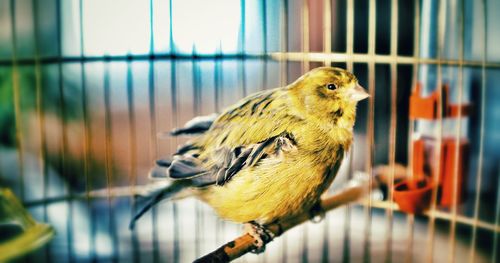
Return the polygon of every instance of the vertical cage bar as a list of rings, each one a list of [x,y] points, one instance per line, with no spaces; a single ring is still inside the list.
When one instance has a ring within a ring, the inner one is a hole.
[[[419,0],[415,0],[414,5],[415,10],[414,29],[414,48],[413,53],[415,58],[420,58],[420,48],[421,34],[420,30],[421,16],[421,6]],[[411,179],[414,179],[413,168],[413,137],[416,121],[411,119],[409,120],[408,139],[408,161],[407,173]],[[405,259],[406,262],[411,262],[413,257],[412,253],[413,249],[414,221],[414,215],[409,214],[407,218],[408,238]],[[417,60],[413,65],[413,74],[411,88],[411,92],[414,92],[416,88],[419,81],[419,70],[420,64]],[[437,107],[440,108],[441,106]]]
[[[176,127],[178,122],[177,88],[177,78],[176,61],[171,61],[171,94],[172,116],[172,127]],[[174,201],[172,204],[172,209],[174,226],[173,241],[174,239],[173,250],[173,262],[179,262],[179,232],[178,228],[179,224],[179,217],[177,209],[177,205]],[[154,228],[153,230],[153,238],[156,234]],[[154,218],[152,223],[157,224],[157,222]],[[177,143],[177,139],[173,138],[174,143]]]
[[[371,186],[373,182],[372,173],[374,150],[374,111],[375,89],[375,64],[374,60],[375,52],[376,16],[376,4],[375,0],[369,0],[369,12],[368,51],[368,55],[370,59],[368,66],[369,94],[370,94],[367,130],[367,144],[369,149],[367,158],[366,159],[365,167],[366,171],[369,176],[368,191],[368,205],[365,209],[365,226],[363,248],[363,262],[371,262],[371,240],[372,214]]]
[[[302,57],[301,66],[302,74],[306,73],[310,68],[308,56],[306,55],[309,51],[309,9],[308,0],[302,0],[302,4],[301,25],[301,41]],[[302,262],[308,262],[308,227],[306,223],[302,227],[303,232],[302,235],[303,239],[302,246]],[[323,242],[327,244],[327,234],[324,238]],[[327,249],[323,249],[323,255],[329,251]],[[326,220],[326,214],[325,219],[323,223],[325,224]],[[327,227],[324,232],[327,233]]]
[[[148,91],[149,109],[150,131],[150,138],[149,142],[150,154],[151,160],[154,161],[158,156],[157,130],[156,103],[156,99],[155,80],[154,71],[155,63],[153,57],[155,52],[154,31],[154,7],[153,0],[149,0],[149,14],[150,18],[149,25],[150,35],[149,46],[149,53],[150,57],[148,65]],[[153,262],[159,262],[160,254],[159,244],[158,217],[158,213],[157,206],[153,206],[151,212],[152,212],[153,234]],[[170,16],[170,24],[172,24],[172,19]]]
[[[302,58],[302,72],[304,73],[308,71],[310,67],[309,62],[308,56],[305,54],[309,53],[310,48],[309,47],[309,7],[308,0],[303,0],[302,3],[302,14],[301,18],[302,32],[301,36]]]
[[[391,203],[393,199],[395,167],[396,149],[397,116],[397,62],[395,58],[397,56],[398,46],[398,0],[391,0],[391,18],[390,53],[393,58],[390,65],[391,79],[391,106],[389,140],[389,161],[390,171],[388,185],[388,199]],[[393,224],[393,209],[391,205],[386,211],[387,216],[386,241],[386,262],[392,262],[392,246]]]
[[[132,187],[132,192],[136,192],[133,190],[137,183],[137,142],[136,123],[134,101],[134,97],[133,93],[134,89],[132,67],[130,60],[127,63],[127,85],[128,115],[130,128],[129,143],[131,148],[130,155],[131,162],[130,167],[130,183]],[[132,250],[133,258],[134,262],[140,262],[140,250],[139,241],[137,235],[137,230],[135,227],[132,232]],[[134,198],[132,198],[132,207],[131,211],[133,217],[135,208],[136,203]]]
[[[457,118],[455,143],[456,145],[454,154],[455,158],[453,166],[453,180],[452,203],[451,211],[450,242],[449,256],[448,258],[449,262],[455,262],[456,237],[456,230],[458,203],[457,204],[458,196],[458,172],[460,151],[458,145],[460,145],[462,131],[461,133],[462,115],[462,107],[458,107],[458,114]],[[461,105],[463,98],[463,79],[464,69],[463,65],[464,55],[465,23],[465,0],[460,0],[460,21],[459,25],[460,29],[459,53],[458,76],[458,104]]]
[[[354,0],[347,0],[347,4],[346,31],[346,53],[348,58],[347,61],[347,70],[352,72],[353,70],[353,61],[352,54],[353,56],[354,38]]]
[[[221,64],[221,60],[220,56],[215,59],[214,70],[214,98],[215,108],[216,112],[220,112],[220,107],[221,109],[220,103],[221,99],[220,98],[220,91],[222,83]],[[221,233],[220,235],[221,229],[220,221],[217,217],[215,223],[215,239],[216,243],[221,243]],[[222,51],[221,47],[220,46],[219,49],[219,55]]]
[[[172,60],[170,69],[171,81],[170,85],[171,91],[171,97],[172,117],[171,121],[172,127],[176,127],[178,122],[178,116],[177,93],[177,78],[176,61]],[[174,227],[173,240],[174,238],[173,251],[173,262],[179,262],[179,232],[177,227],[179,222],[178,218],[177,205],[174,201],[172,204],[172,208]],[[176,54],[176,49],[174,44],[173,35],[173,0],[169,0],[169,18],[170,22],[169,29],[169,33],[170,53],[172,56]],[[153,224],[157,226],[157,221],[155,217],[153,217]],[[175,137],[172,139],[174,144],[178,143]],[[153,238],[155,238],[155,232],[153,228]]]
[[[483,15],[483,51],[481,60],[481,86],[480,103],[481,101],[480,110],[480,117],[479,146],[478,161],[476,173],[476,181],[473,218],[474,222],[472,226],[471,248],[469,258],[469,262],[475,262],[476,247],[477,239],[477,225],[479,217],[481,190],[483,171],[484,146],[485,126],[486,97],[487,82],[486,75],[486,68],[488,32],[488,26],[487,4],[486,0],[481,1],[482,6],[481,11]],[[499,224],[496,220],[494,224]],[[496,250],[495,246],[492,250]],[[497,198],[498,203],[500,199]]]
[[[68,199],[66,202],[68,206],[68,215],[66,228],[67,236],[68,261],[73,262],[72,240],[73,240],[72,234],[73,220],[73,202],[72,179],[70,178],[66,168],[67,150],[68,139],[67,138],[67,133],[65,95],[63,70],[62,66],[63,62],[57,63],[59,98],[59,103],[61,114],[61,128],[62,140],[60,162],[60,171],[67,182]],[[63,58],[62,37],[61,1],[57,0],[56,3],[57,38],[58,56],[59,58]]]
[[[16,9],[15,0],[10,1],[11,24],[12,42],[11,40],[12,48],[12,53],[11,57],[12,65],[12,77],[13,99],[14,108],[15,128],[16,134],[15,138],[16,142],[16,146],[18,150],[19,170],[20,198],[23,202],[25,200],[24,181],[24,149],[23,151],[24,144],[22,136],[22,131],[23,129],[20,102],[20,93],[19,72],[17,58],[17,46],[16,23]]]
[[[192,71],[193,75],[192,76],[194,91],[194,96],[193,111],[195,116],[201,115],[200,105],[202,105],[201,92],[201,79],[200,68],[198,64],[196,59],[192,59]],[[201,240],[200,235],[201,237],[202,226],[203,212],[199,202],[196,202],[195,207],[196,212],[195,223],[195,254],[197,258],[201,255]],[[196,58],[196,50],[193,51]]]
[[[288,38],[289,34],[288,30],[288,1],[286,0],[282,0],[281,5],[280,11],[281,17],[280,24],[281,30],[281,35],[280,46],[281,52],[287,53],[288,51]],[[289,64],[287,60],[280,60],[280,76],[281,76],[280,80],[280,84],[281,86],[285,86],[287,84],[288,80],[288,72]]]
[[[326,54],[330,54],[332,50],[332,43],[331,39],[332,37],[331,30],[332,32],[331,17],[331,0],[323,0],[323,52]],[[324,61],[325,66],[329,66],[331,63],[331,61],[327,60]]]
[[[438,195],[438,186],[440,182],[441,164],[441,149],[443,133],[443,111],[442,98],[443,94],[442,89],[442,59],[444,48],[444,44],[446,20],[446,1],[441,1],[439,4],[439,8],[438,12],[439,16],[438,23],[438,33],[437,57],[438,61],[437,66],[437,81],[436,85],[438,97],[439,98],[437,111],[438,123],[438,128],[437,133],[435,136],[437,139],[436,144],[436,150],[434,155],[434,159],[437,160],[437,164],[434,170],[434,184],[435,186],[432,192],[430,211],[437,211]],[[434,252],[435,230],[436,226],[434,213],[430,213],[429,220],[427,250],[426,260],[429,262],[433,261]]]
[[[133,199],[135,187],[137,183],[137,148],[136,121],[134,108],[134,98],[133,91],[134,93],[133,79],[132,66],[130,61],[127,61],[127,77],[126,81],[127,95],[127,109],[129,124],[130,125],[129,130],[130,160],[130,168],[129,183],[131,186],[131,214],[132,218],[135,214],[134,210],[136,204],[134,197]],[[131,238],[132,246],[132,253],[134,262],[139,262],[140,258],[138,248],[139,250],[139,244],[137,236],[137,231],[135,227],[131,232],[132,236]]]
[[[240,0],[240,9],[241,25],[240,30],[241,48],[240,52],[241,56],[241,60],[239,62],[240,68],[239,66],[240,71],[242,92],[242,97],[246,97],[247,95],[246,80],[246,73],[245,75],[246,69],[245,57],[246,53],[246,15],[245,0]]]
[[[288,52],[288,0],[282,0],[280,7],[280,30],[281,34],[280,45],[280,51],[284,53]],[[280,60],[279,64],[280,66],[280,86],[283,87],[287,84],[288,74],[288,64],[289,64],[287,60]],[[287,246],[287,240],[286,236],[282,236],[282,259],[285,263],[287,260],[287,253],[288,255]]]
[[[113,167],[112,152],[111,117],[110,92],[110,62],[106,61],[104,64],[104,92],[105,114],[105,167],[106,181],[107,197],[108,207],[109,227],[108,231],[112,238],[113,257],[112,261],[117,262],[119,253],[118,250],[118,240],[116,231],[114,214],[113,201],[113,194],[111,190],[112,185]]]
[[[91,232],[91,236],[89,239],[90,260],[96,261],[94,250],[95,252],[95,227],[93,223],[94,215],[92,207],[92,203],[90,197],[91,184],[89,175],[90,173],[90,163],[91,135],[89,115],[87,107],[87,94],[85,62],[81,59],[80,64],[81,69],[82,105],[82,111],[84,127],[83,140],[83,152],[84,164],[83,171],[85,179],[85,187],[86,203],[89,214],[89,228]],[[84,21],[83,0],[79,0],[80,45],[80,54],[82,58],[85,57],[84,40]]]
[[[40,170],[42,178],[42,197],[45,201],[48,193],[47,172],[47,165],[46,161],[47,151],[46,139],[45,120],[45,111],[43,99],[42,74],[40,60],[40,50],[39,45],[40,33],[38,29],[38,22],[39,18],[38,13],[39,11],[38,6],[38,2],[33,0],[31,3],[33,8],[32,7],[33,24],[35,44],[35,56],[34,60],[35,68],[35,77],[36,99],[36,112],[38,120],[40,141],[40,148],[38,154],[38,161],[40,166]],[[43,204],[43,220],[48,223],[48,212],[46,203]],[[44,248],[45,260],[46,262],[50,262],[51,260],[48,246]]]
[[[268,87],[267,86],[267,80],[268,64],[268,60],[267,56],[268,54],[267,33],[268,32],[267,27],[267,2],[266,0],[262,0],[261,3],[261,10],[263,22],[262,24],[263,44],[263,52],[264,56],[263,67],[262,77],[263,75],[262,81],[261,90],[263,90]]]
[[[346,33],[346,47],[347,61],[346,65],[348,71],[353,72],[353,58],[352,58],[354,42],[354,0],[347,0]],[[346,263],[350,261],[350,232],[351,224],[350,226],[351,216],[351,205],[347,204],[346,206],[344,222],[344,235],[343,244],[342,261]],[[352,178],[353,168],[354,147],[350,147],[349,156],[348,179]]]

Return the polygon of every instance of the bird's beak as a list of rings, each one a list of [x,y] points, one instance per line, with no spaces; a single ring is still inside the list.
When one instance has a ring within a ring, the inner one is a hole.
[[[365,90],[363,87],[358,84],[357,84],[355,88],[349,89],[348,94],[349,92],[348,96],[350,97],[351,101],[357,102],[367,98],[370,96]]]

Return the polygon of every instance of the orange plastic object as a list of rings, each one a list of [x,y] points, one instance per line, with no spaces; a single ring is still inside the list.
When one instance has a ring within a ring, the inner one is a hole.
[[[412,166],[413,174],[414,178],[419,179],[423,179],[425,176],[425,170],[424,172],[425,164],[425,143],[424,139],[418,139],[413,142],[413,161]]]
[[[457,199],[456,202],[458,204],[462,203],[465,198],[465,188],[464,190],[466,174],[468,167],[468,158],[469,144],[467,140],[460,140],[458,147],[458,163],[455,163],[457,146],[455,138],[445,138],[442,142],[441,155],[440,178],[441,193],[440,204],[444,206],[453,206],[453,189],[456,182]]]
[[[410,110],[409,114],[411,119],[425,119],[434,120],[438,118],[439,95],[437,90],[433,92],[430,96],[424,98],[420,96],[421,92],[421,84],[417,82],[417,85],[414,91],[410,97]],[[461,110],[460,116],[468,116],[471,110],[471,106],[467,104],[450,104],[449,99],[449,86],[445,84],[446,85],[442,85],[443,107],[443,117],[450,118],[455,118],[459,116],[459,111]]]
[[[435,91],[428,97],[424,98],[420,96],[421,92],[421,84],[417,82],[417,85],[414,91],[410,97],[410,107],[409,114],[411,119],[419,119],[417,118],[426,119],[437,119],[438,95]]]
[[[430,205],[431,201],[432,194],[432,190],[434,186],[431,179],[428,176],[427,178],[414,180],[410,179],[406,179],[400,183],[395,186],[394,191],[394,200],[398,205],[401,211],[414,214],[419,214],[428,209]]]

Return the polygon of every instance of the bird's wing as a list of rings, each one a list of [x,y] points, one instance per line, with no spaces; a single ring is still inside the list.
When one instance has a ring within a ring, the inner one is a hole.
[[[243,146],[236,147],[232,149],[225,147],[220,148],[213,154],[209,164],[199,159],[197,153],[189,152],[179,155],[175,155],[172,161],[164,160],[157,161],[157,166],[150,171],[150,178],[162,179],[185,180],[190,182],[193,187],[203,187],[211,185],[224,185],[240,171],[247,167],[252,167],[258,165],[261,160],[267,158],[278,158],[285,152],[296,149],[296,144],[292,134],[284,133],[277,136],[272,136],[261,142],[243,147]]]
[[[210,124],[210,128],[200,136],[196,137],[180,147],[174,155],[172,160],[164,159],[157,161],[158,166],[150,172],[150,178],[189,179],[198,178],[192,182],[197,185],[222,184],[228,180],[242,168],[250,162],[255,165],[258,155],[271,150],[267,148],[277,141],[289,141],[294,136],[286,131],[293,129],[292,125],[296,125],[303,120],[291,113],[286,94],[283,89],[275,89],[260,92],[243,99],[231,107],[227,109]],[[187,131],[195,129],[201,121],[190,121],[183,129]],[[176,134],[184,133],[180,128]]]

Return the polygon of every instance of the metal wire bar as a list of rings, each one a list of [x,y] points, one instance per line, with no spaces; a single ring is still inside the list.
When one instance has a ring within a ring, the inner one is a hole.
[[[388,186],[388,200],[392,203],[394,187],[395,163],[396,142],[397,120],[397,64],[394,62],[390,64],[391,80],[391,106],[389,140],[389,162],[390,170]],[[398,45],[397,39],[398,35],[398,0],[391,0],[391,28],[390,45],[391,49],[390,53],[394,56],[397,55]],[[393,209],[389,209],[385,211],[387,215],[386,238],[386,262],[392,262],[392,246],[393,224]]]
[[[458,196],[458,182],[460,147],[459,147],[461,139],[462,130],[461,126],[462,120],[462,107],[458,107],[458,113],[456,127],[455,145],[456,145],[454,154],[455,158],[453,166],[454,167],[453,174],[453,180],[452,201],[451,214],[452,214],[450,230],[450,247],[448,259],[450,263],[455,261],[456,237],[456,221],[458,206],[457,200]],[[459,25],[460,29],[459,54],[459,62],[463,61],[464,55],[465,23],[465,4],[464,0],[460,0],[460,12],[459,17],[460,21]],[[464,87],[463,79],[464,69],[462,63],[459,63],[458,80],[458,104],[461,105],[463,98],[463,85]]]
[[[136,121],[134,108],[134,91],[133,78],[132,67],[131,62],[127,62],[127,78],[126,82],[127,94],[127,109],[129,124],[129,135],[130,157],[130,165],[129,184],[132,186],[130,194],[131,198],[131,217],[135,216],[135,208],[136,204],[134,196],[134,188],[137,183],[137,144]],[[132,245],[132,253],[134,262],[139,262],[140,258],[138,249],[139,249],[139,242],[137,236],[137,230],[134,228],[132,231],[132,235],[131,239]]]
[[[22,136],[23,127],[22,122],[21,110],[20,103],[20,94],[19,71],[17,57],[17,47],[16,24],[16,10],[15,1],[11,0],[10,3],[11,23],[12,43],[12,52],[11,59],[8,64],[12,66],[12,78],[13,100],[14,105],[15,125],[16,137],[15,135],[16,145],[18,152],[19,166],[19,170],[20,198],[22,201],[25,200],[24,185],[24,144]]]
[[[67,136],[66,111],[65,98],[64,81],[62,63],[57,63],[59,99],[59,104],[61,116],[61,134],[60,165],[60,171],[64,179],[65,177],[69,182],[66,187],[67,187],[68,195],[72,196],[73,194],[71,182],[72,181],[66,168],[67,150],[68,140]],[[68,256],[68,261],[73,263],[73,253],[72,246],[73,236],[72,238],[73,230],[73,205],[71,199],[67,202],[68,208],[68,215],[66,223],[66,232]],[[60,0],[56,0],[56,5],[57,50],[59,57],[63,56],[62,28],[61,9],[61,4]]]
[[[354,0],[347,0],[346,21],[346,61],[347,70],[353,73],[353,59],[352,57],[354,45]],[[344,221],[344,235],[343,244],[342,261],[345,263],[350,262],[350,241],[351,227],[350,223],[351,219],[351,205],[347,203]],[[349,153],[348,180],[352,178],[353,170],[354,147],[351,147]]]
[[[192,63],[192,72],[193,76],[192,76],[194,91],[194,97],[193,110],[195,117],[201,114],[200,106],[202,102],[201,97],[201,88],[202,82],[201,77],[200,68],[197,61],[193,60]],[[196,215],[195,222],[195,254],[197,258],[201,255],[201,239],[200,237],[201,235],[203,214],[199,201],[195,205],[195,211]]]
[[[368,192],[367,198],[368,204],[365,208],[365,224],[363,248],[363,262],[371,262],[371,238],[372,216],[371,205],[372,201],[371,196],[372,191],[371,186],[373,183],[372,173],[374,152],[374,119],[375,81],[375,63],[371,60],[368,64],[368,88],[371,99],[368,102],[368,111],[367,128],[366,141],[368,149],[365,166],[366,171],[369,176],[369,180],[367,192]],[[374,56],[375,52],[376,14],[376,4],[375,0],[369,0],[369,15],[368,19],[369,23],[368,34],[368,56]]]
[[[281,17],[280,21],[281,33],[280,48],[281,52],[288,52],[288,38],[289,34],[288,29],[289,31],[288,24],[288,1],[286,0],[282,0],[281,9],[280,8]],[[280,61],[280,70],[281,74],[280,83],[281,86],[285,86],[287,84],[288,80],[288,74],[289,70],[288,61]],[[298,59],[300,60],[303,58],[301,57]]]
[[[331,0],[323,0],[323,50],[324,54],[328,54],[332,52],[332,42],[331,40],[332,36],[331,31],[332,33],[332,26],[331,19],[332,21],[331,8]],[[325,60],[322,62],[329,67],[330,61],[326,60]],[[308,58],[305,55],[304,58]]]
[[[301,22],[302,28],[301,41],[302,53],[307,53],[310,51],[309,42],[309,7],[308,0],[303,0],[302,3],[302,11]],[[306,56],[304,57],[301,64],[303,73],[309,71],[310,66]],[[326,1],[324,2],[328,2],[330,1]]]
[[[484,23],[483,30],[483,52],[482,57],[483,65],[481,69],[481,92],[480,99],[481,103],[480,108],[480,115],[479,146],[478,161],[476,173],[476,181],[473,218],[477,222],[479,218],[480,203],[483,168],[484,147],[485,125],[486,97],[487,82],[486,75],[486,67],[485,67],[487,56],[488,27],[487,0],[481,1],[482,5],[483,23]],[[469,262],[474,262],[475,258],[477,238],[477,227],[473,224],[472,231],[472,238],[470,248]]]
[[[109,227],[108,231],[113,241],[113,256],[112,261],[117,262],[119,253],[118,250],[118,241],[117,234],[115,226],[115,215],[113,205],[113,193],[111,192],[113,171],[112,147],[111,122],[110,88],[110,66],[108,61],[104,65],[104,89],[105,123],[105,164],[106,186],[108,193],[107,197],[108,207]]]
[[[172,116],[172,127],[176,127],[178,123],[178,107],[177,103],[178,99],[177,88],[177,76],[176,63],[174,60],[171,64],[171,94]],[[179,233],[178,228],[174,228],[173,239],[174,239],[173,250],[173,262],[179,262],[179,237],[180,237]],[[179,221],[179,217],[177,209],[177,205],[174,201],[172,204],[172,213],[174,225],[177,226]],[[153,238],[156,234],[156,230],[157,229],[153,228]],[[173,140],[175,145],[177,142],[177,140],[174,136]],[[153,216],[153,224],[157,224],[156,220]]]
[[[171,81],[170,85],[171,91],[171,99],[172,117],[171,121],[172,127],[176,127],[178,123],[177,87],[177,77],[176,62],[174,59],[171,63],[171,69],[170,73]],[[176,50],[173,39],[173,1],[169,0],[169,18],[170,22],[169,27],[169,36],[170,50],[169,57],[176,53]],[[178,242],[179,235],[178,228],[174,228],[173,239],[174,237],[173,252],[173,262],[179,262],[179,240]],[[178,219],[177,204],[174,202],[172,206],[173,219],[174,225],[178,225]],[[153,225],[157,225],[157,221],[155,217],[153,217]],[[172,139],[174,144],[177,144],[177,137]],[[155,228],[153,228],[153,239],[155,236]]]
[[[244,59],[261,60],[270,58],[268,54],[228,54],[219,52],[215,54],[198,54],[194,57],[193,54],[188,54],[176,53],[175,48],[172,46],[170,53],[148,54],[140,54],[112,55],[106,54],[99,56],[89,56],[85,55],[77,56],[65,56],[61,57],[57,56],[43,57],[39,57],[39,63],[44,64],[68,63],[75,62],[93,62],[116,61],[125,61],[129,60],[138,61],[161,60],[213,60],[217,59],[232,60]],[[20,58],[15,60],[17,65],[35,65],[35,58]],[[0,66],[12,66],[12,59],[4,60],[0,60]]]
[[[263,22],[262,23],[263,46],[263,53],[266,54],[268,53],[267,34],[267,2],[266,0],[262,0],[261,3],[261,10]],[[268,60],[266,57],[263,62],[264,64],[262,68],[262,73],[263,77],[262,81],[261,90],[263,90],[267,88],[267,84],[268,80],[267,81],[268,64]]]
[[[89,175],[90,173],[90,161],[91,139],[92,138],[91,133],[89,116],[87,108],[87,97],[86,74],[85,65],[83,61],[80,62],[81,72],[81,81],[82,93],[81,97],[82,101],[82,114],[84,127],[83,140],[83,170],[85,181],[85,190],[86,204],[90,215],[89,226],[91,234],[91,238],[89,238],[90,258],[95,262],[95,232],[96,234],[95,227],[93,223],[94,215],[90,198],[89,193],[91,189],[91,184]],[[80,51],[80,55],[83,57],[85,53],[84,38],[84,23],[83,0],[79,0],[79,7]]]
[[[413,57],[420,57],[420,43],[421,39],[420,30],[421,17],[420,6],[420,0],[415,0],[415,4],[414,35],[414,44]],[[411,179],[414,179],[413,168],[413,136],[415,125],[415,120],[409,120],[408,147],[408,164],[407,171]],[[407,218],[408,233],[407,252],[405,257],[405,261],[407,262],[411,261],[412,255],[413,242],[414,228],[414,215],[408,215]],[[420,62],[416,59],[413,64],[413,74],[411,92],[415,92],[417,86],[418,80],[418,75]]]
[[[391,64],[394,60],[399,64],[426,64],[435,65],[439,64],[452,66],[456,66],[460,64],[467,67],[482,67],[482,61],[472,60],[465,59],[461,61],[454,59],[446,59],[426,58],[415,56],[410,56],[396,55],[398,56],[376,54],[372,55],[364,53],[357,53],[349,54],[345,52],[332,52],[328,53],[318,52],[310,52],[306,54],[301,54],[301,52],[273,52],[269,54],[221,54],[220,52],[215,54],[199,54],[195,56],[191,54],[180,54],[173,51],[167,54],[163,54],[125,55],[82,56],[46,57],[41,57],[38,62],[43,65],[47,64],[80,62],[126,61],[129,60],[137,61],[152,60],[200,60],[214,60],[218,59],[231,60],[261,60],[272,59],[280,61],[288,60],[289,61],[300,61],[305,57],[311,62],[346,62],[363,63],[374,62],[378,64]],[[21,58],[16,60],[16,65],[34,65],[36,61],[32,58]],[[500,68],[500,62],[491,61],[487,61],[485,65],[488,68]],[[12,60],[0,60],[0,66],[12,66]]]
[[[354,57],[353,59],[354,37],[354,0],[347,0],[347,20],[346,25],[347,29],[346,30],[347,34],[346,39],[346,58],[347,70],[351,71],[352,73],[353,69],[353,65]]]
[[[301,50],[303,54],[309,52],[309,9],[308,0],[302,0],[302,4],[301,25],[302,29],[301,40]],[[302,235],[302,250],[301,252],[302,262],[308,262],[308,227],[306,223],[302,227],[303,232]],[[309,62],[305,57],[301,62],[302,74],[308,72],[310,67]],[[324,242],[328,243],[327,240],[328,234],[324,240]],[[323,254],[328,251],[328,250],[323,249]],[[325,233],[327,233],[327,229],[325,229]],[[328,0],[324,2],[329,2]]]
[[[171,62],[171,94],[172,116],[172,127],[176,127],[178,123],[178,109],[177,100],[178,96],[177,91],[177,77],[176,62]],[[173,262],[179,262],[179,233],[178,228],[174,228],[173,239],[174,239],[173,250]],[[177,226],[179,221],[177,209],[177,205],[174,201],[172,204],[173,221],[175,226]],[[156,229],[153,228],[153,238],[156,234]],[[156,220],[153,216],[153,224],[157,224]],[[173,138],[174,143],[177,143],[177,139]]]
[[[270,54],[270,58],[280,61],[286,60],[289,61],[300,61],[305,57],[312,62],[322,62],[326,61],[337,62],[371,63],[384,64],[390,64],[394,62],[398,64],[404,65],[425,64],[436,65],[438,64],[452,66],[457,66],[460,64],[469,67],[482,67],[482,61],[469,60],[441,59],[427,58],[423,58],[416,56],[388,55],[357,53],[351,54],[340,52],[332,52],[328,54],[319,52],[310,52],[306,54],[302,54],[301,52],[274,52]],[[500,68],[500,63],[488,61],[485,66],[489,68]]]
[[[222,62],[218,58],[215,62],[214,69],[214,87],[215,97],[214,95],[215,110],[216,112],[220,112],[221,105],[221,96],[220,92],[222,85],[223,81],[223,77],[221,68],[222,66]],[[221,224],[220,220],[216,219],[215,226],[215,240],[217,243],[221,243],[221,237],[220,233],[221,228]],[[222,48],[220,46],[219,48],[219,52],[221,52]]]
[[[157,130],[156,101],[155,78],[154,74],[155,60],[149,60],[148,67],[149,65],[148,74],[148,91],[149,107],[150,131],[150,138],[149,142],[150,148],[150,156],[152,161],[156,160],[158,156]],[[151,210],[152,214],[153,228],[153,262],[159,262],[160,254],[159,243],[158,238],[159,234],[158,229],[158,216],[157,207],[153,206]],[[154,23],[153,0],[149,0],[149,13],[150,19],[149,23],[150,31],[150,48],[149,52],[150,56],[154,54],[155,43],[154,40]],[[172,18],[170,15],[170,26],[172,23]]]
[[[280,7],[280,30],[281,34],[280,45],[280,52],[288,52],[288,0],[282,0]],[[284,87],[287,84],[289,71],[288,61],[279,61],[280,71],[280,86]],[[287,253],[288,255],[287,246],[287,240],[285,235],[282,240],[282,261],[285,262],[287,261]]]
[[[40,146],[38,154],[38,160],[40,167],[40,171],[42,178],[42,197],[43,199],[47,198],[48,191],[47,170],[46,156],[47,156],[46,134],[45,123],[45,112],[43,98],[42,76],[41,67],[39,62],[40,54],[39,42],[40,36],[37,24],[39,20],[38,11],[39,13],[38,2],[33,0],[31,3],[32,4],[33,28],[34,32],[35,64],[35,77],[36,99],[36,114],[38,119],[40,142]],[[51,255],[49,252],[50,248],[48,246],[44,248],[44,254],[46,262],[51,262]],[[47,206],[43,204],[43,220],[48,223],[48,215]]]
[[[437,122],[438,128],[435,137],[436,138],[434,159],[438,161],[437,162],[433,172],[434,176],[433,180],[435,186],[432,192],[430,211],[437,211],[438,193],[438,187],[440,183],[441,166],[443,165],[441,162],[443,130],[443,102],[442,95],[443,97],[442,86],[442,63],[437,63],[437,81],[436,85],[438,97]],[[437,33],[438,43],[436,52],[438,61],[441,61],[444,50],[444,42],[447,10],[446,5],[446,1],[441,1],[438,8],[438,31]],[[429,215],[428,239],[426,253],[426,260],[432,263],[434,254],[435,222],[435,214],[433,213]]]
[[[240,50],[240,54],[246,54],[246,17],[245,0],[240,0],[240,14],[241,18],[240,35],[241,43]],[[244,55],[240,61],[239,59],[241,85],[243,97],[247,97],[246,78],[246,65]]]

